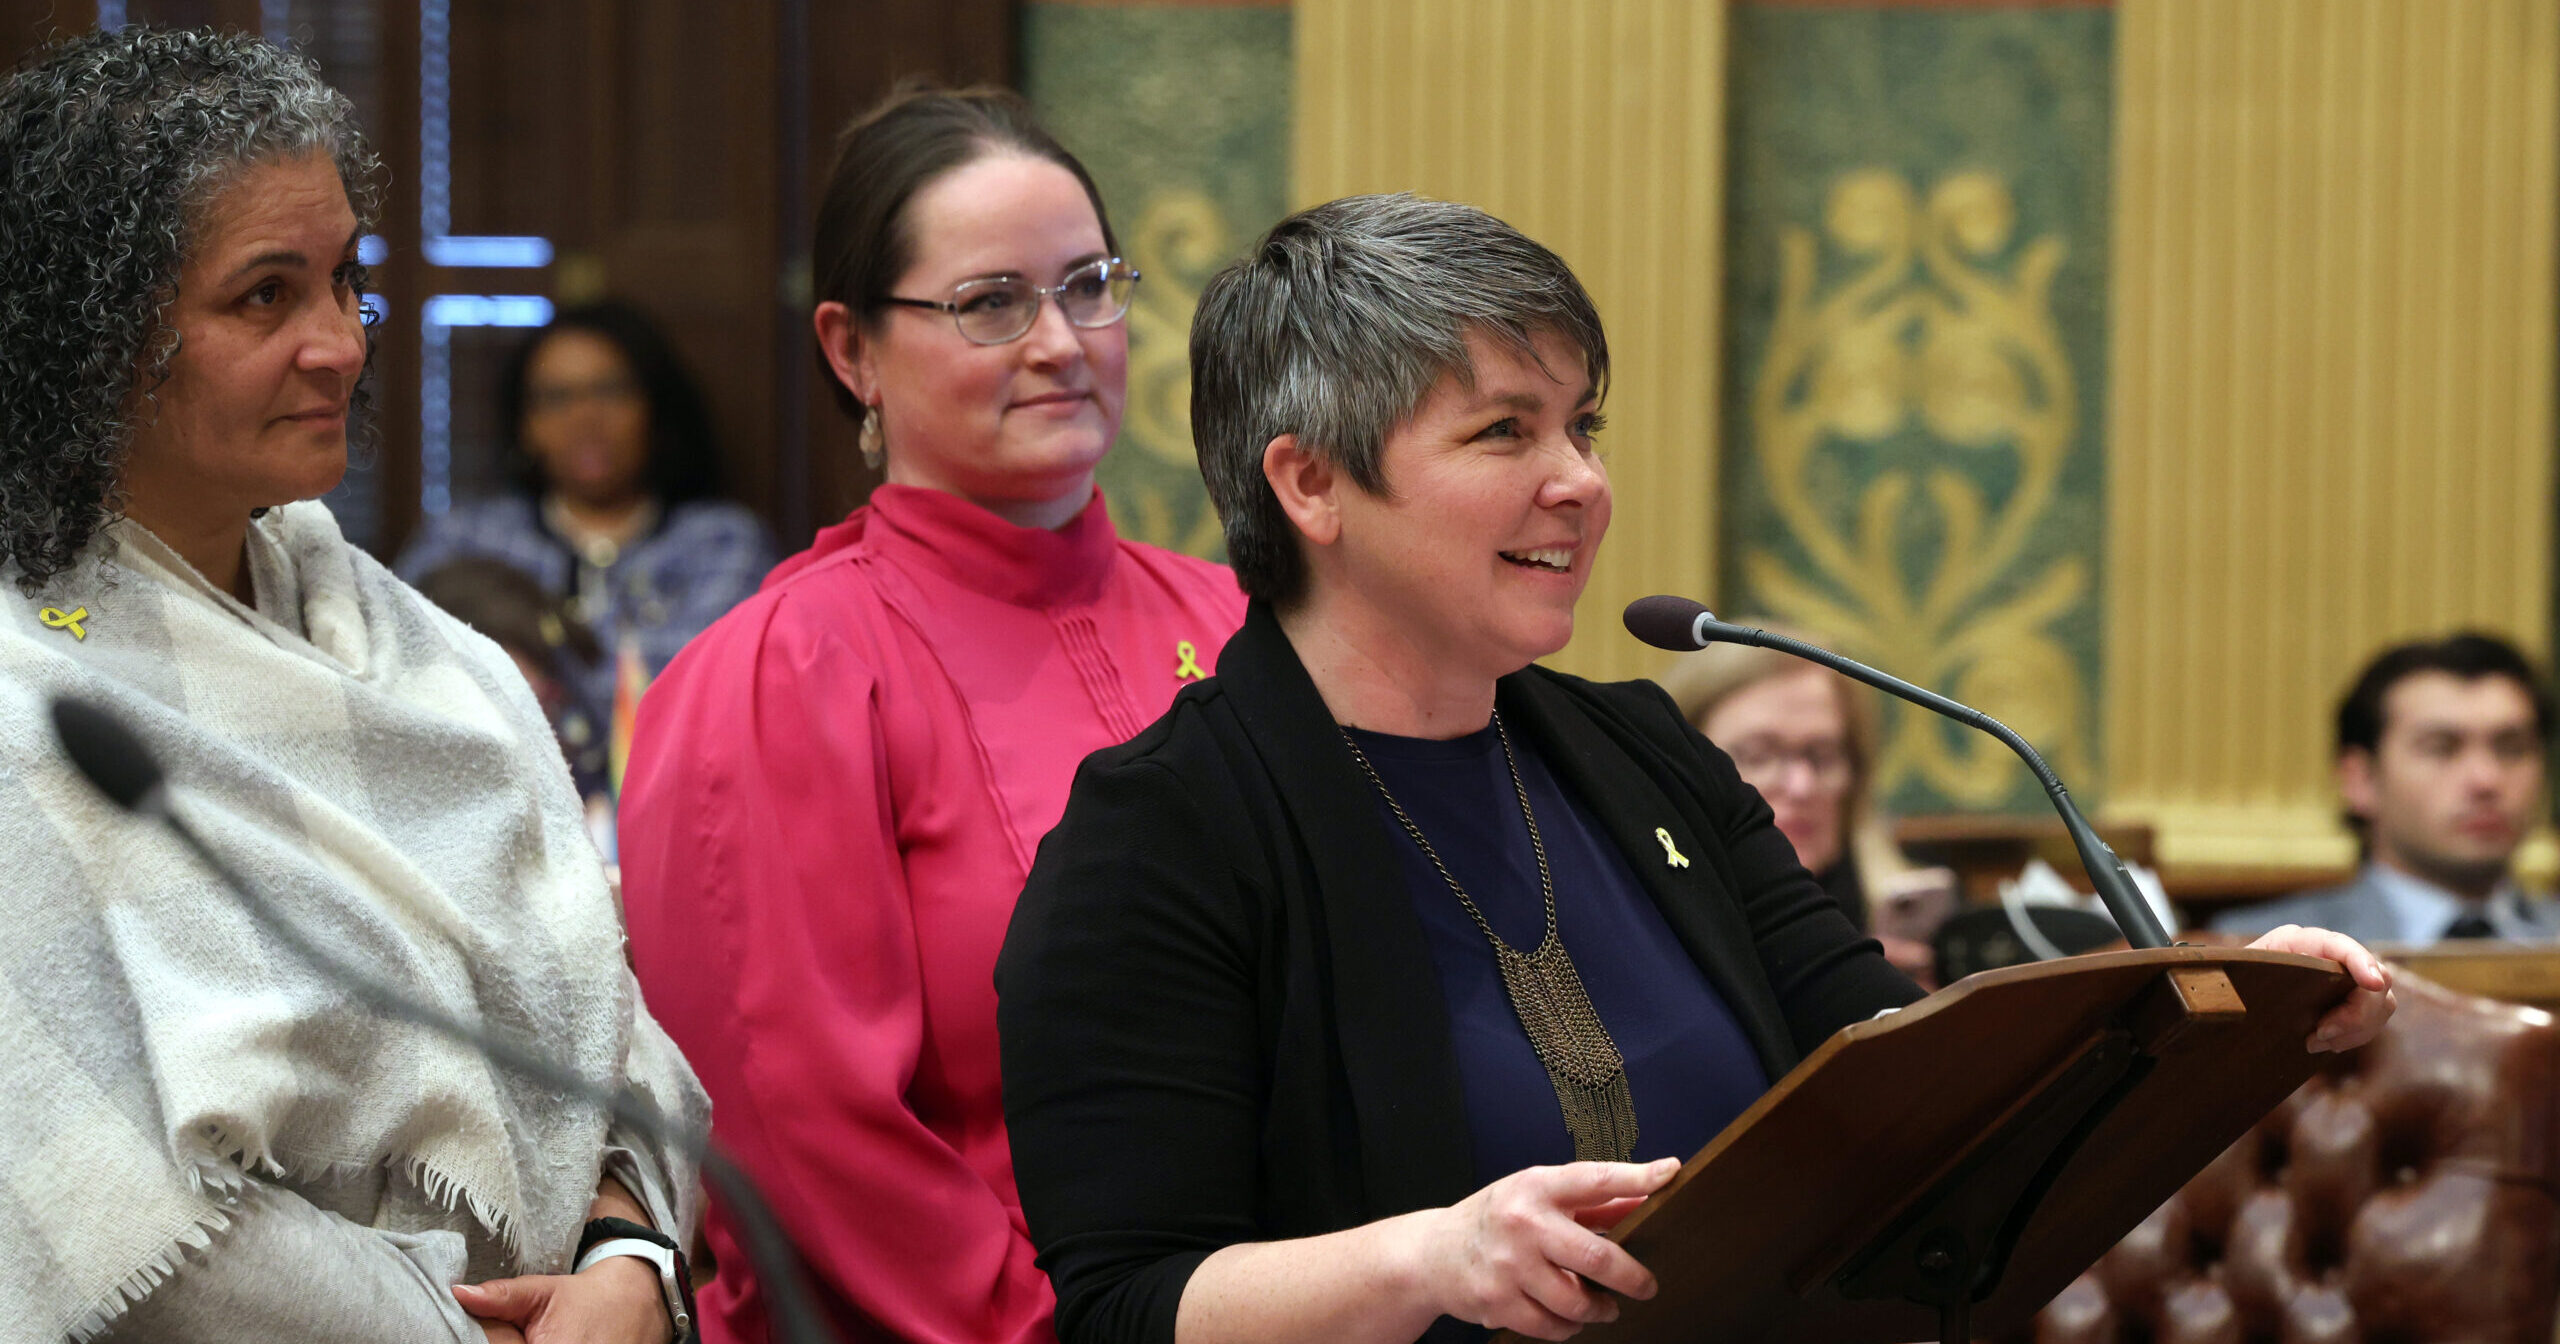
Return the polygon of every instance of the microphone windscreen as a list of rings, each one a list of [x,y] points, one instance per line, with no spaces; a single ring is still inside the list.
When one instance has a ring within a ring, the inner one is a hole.
[[[51,713],[57,736],[74,766],[88,781],[118,805],[129,810],[137,808],[163,783],[160,766],[135,734],[114,715],[96,705],[66,696],[52,702]]]
[[[1697,617],[1710,614],[1705,605],[1694,600],[1674,595],[1655,595],[1637,599],[1624,610],[1623,621],[1626,629],[1638,639],[1657,648],[1684,652],[1703,647],[1694,636]]]

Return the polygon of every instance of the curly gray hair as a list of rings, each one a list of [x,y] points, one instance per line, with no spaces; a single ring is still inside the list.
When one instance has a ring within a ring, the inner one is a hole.
[[[148,392],[166,378],[178,334],[163,322],[205,204],[251,164],[317,150],[331,156],[358,220],[369,229],[379,203],[379,162],[357,129],[350,102],[323,82],[311,62],[252,37],[199,30],[89,33],[40,51],[0,84],[0,370],[0,556],[31,595],[69,566],[118,509],[117,482],[135,388]]]
[[[1342,198],[1286,218],[1204,288],[1191,328],[1192,428],[1205,483],[1220,516],[1232,566],[1246,594],[1284,606],[1300,596],[1306,572],[1297,537],[1261,469],[1266,444],[1292,433],[1373,496],[1387,493],[1382,461],[1386,437],[1411,418],[1443,375],[1473,386],[1468,334],[1480,334],[1504,348],[1527,352],[1536,333],[1554,332],[1578,348],[1595,388],[1605,389],[1610,365],[1605,333],[1588,292],[1558,255],[1481,209],[1402,193]]]

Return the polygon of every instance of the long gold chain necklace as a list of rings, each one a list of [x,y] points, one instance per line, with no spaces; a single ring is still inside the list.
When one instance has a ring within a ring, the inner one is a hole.
[[[1535,948],[1525,953],[1514,949],[1497,933],[1384,782],[1347,728],[1341,730],[1356,762],[1402,826],[1491,945],[1511,1005],[1553,1086],[1578,1160],[1627,1161],[1634,1150],[1638,1128],[1622,1056],[1590,1002],[1580,977],[1559,938],[1554,886],[1548,857],[1505,729],[1497,712],[1493,721],[1536,858],[1544,905],[1544,934]]]

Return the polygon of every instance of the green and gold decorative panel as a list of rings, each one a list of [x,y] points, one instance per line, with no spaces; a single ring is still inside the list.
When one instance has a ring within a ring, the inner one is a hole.
[[[1731,612],[1796,624],[1881,667],[1979,706],[2027,735],[2077,789],[2094,791],[2103,542],[2103,421],[2112,13],[2102,8],[1799,7],[1737,3],[1732,18],[1722,589]],[[2041,809],[2039,791],[2011,754],[1985,736],[1896,704],[1878,763],[1879,796],[1898,812]]]
[[[1200,480],[1189,431],[1188,328],[1202,284],[1286,212],[1292,19],[1285,4],[1071,3],[1026,3],[1022,18],[1024,87],[1050,130],[1088,165],[1109,205],[1121,249],[1143,274],[1131,312],[1128,402],[1119,441],[1101,471],[1102,484],[1122,534],[1201,556],[1224,558],[1219,529]]]

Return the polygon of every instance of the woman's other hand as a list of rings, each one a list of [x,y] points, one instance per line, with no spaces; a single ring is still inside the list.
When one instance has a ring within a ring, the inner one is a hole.
[[[1601,1233],[1678,1173],[1679,1159],[1667,1157],[1648,1164],[1581,1162],[1560,1166],[1530,1168],[1490,1184],[1457,1206],[1436,1211],[1419,1221],[1416,1272],[1443,1315],[1548,1340],[1567,1339],[1587,1324],[1616,1319],[1620,1308],[1605,1290],[1637,1299],[1651,1298],[1658,1289],[1653,1274]]]
[[[674,1334],[656,1269],[639,1259],[622,1255],[601,1261],[579,1274],[523,1276],[452,1287],[456,1298],[468,1313],[479,1320],[495,1344],[669,1344]]]
[[[2355,940],[2331,931],[2288,924],[2275,928],[2248,945],[2253,949],[2293,953],[2331,960],[2344,968],[2357,988],[2320,1020],[2306,1044],[2312,1052],[2353,1050],[2374,1039],[2396,1009],[2390,972],[2375,956]]]

